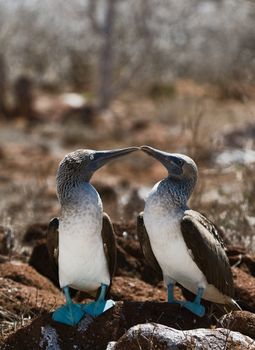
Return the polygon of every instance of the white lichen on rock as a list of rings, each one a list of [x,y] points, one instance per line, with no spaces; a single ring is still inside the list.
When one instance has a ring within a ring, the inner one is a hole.
[[[92,323],[94,319],[91,315],[87,314],[85,316],[80,322],[78,326],[78,332],[85,332],[91,323]]]
[[[106,350],[114,350],[114,348],[117,342],[111,341],[113,342],[109,342],[107,346]]]
[[[39,346],[44,349],[47,350],[61,350],[59,343],[59,338],[56,330],[50,326],[42,326],[41,329],[41,334],[42,336],[40,340]]]

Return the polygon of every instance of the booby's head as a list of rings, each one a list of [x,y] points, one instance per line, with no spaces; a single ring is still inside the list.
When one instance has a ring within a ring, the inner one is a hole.
[[[187,188],[187,193],[188,197],[192,192],[195,186],[197,181],[198,173],[197,167],[195,163],[191,158],[187,156],[182,154],[172,153],[165,152],[148,146],[141,146],[140,149],[144,152],[158,160],[167,169],[168,173],[168,179],[183,188],[186,186]]]
[[[125,148],[113,150],[98,151],[87,149],[80,149],[70,153],[66,155],[60,163],[57,173],[57,190],[60,199],[62,195],[85,182],[89,182],[94,172],[110,161],[114,159],[125,155],[139,149],[138,147],[129,147]]]

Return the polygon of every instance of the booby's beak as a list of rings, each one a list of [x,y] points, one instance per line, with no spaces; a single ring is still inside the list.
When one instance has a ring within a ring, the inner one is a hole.
[[[149,146],[144,145],[140,147],[141,150],[151,156],[158,160],[164,166],[165,166],[169,173],[170,174],[181,175],[182,171],[182,162],[177,156],[173,155],[170,153],[159,150]]]
[[[126,148],[118,149],[114,150],[98,151],[97,150],[94,154],[93,152],[93,158],[91,164],[92,169],[93,167],[93,171],[95,171],[100,168],[104,165],[110,161],[114,159],[125,155],[135,151],[139,150],[139,147],[128,147]]]

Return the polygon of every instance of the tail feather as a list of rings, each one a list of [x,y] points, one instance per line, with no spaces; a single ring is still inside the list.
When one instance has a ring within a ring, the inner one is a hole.
[[[228,313],[230,313],[232,311],[241,311],[242,309],[235,300],[231,299],[230,298],[227,304],[221,304],[217,303],[215,304],[220,311],[225,314]]]
[[[230,307],[230,311],[241,311],[242,309],[239,305],[234,299],[230,299],[230,303],[226,305],[229,307]]]

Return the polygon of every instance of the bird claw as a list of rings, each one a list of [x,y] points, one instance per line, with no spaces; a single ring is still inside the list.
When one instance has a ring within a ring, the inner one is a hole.
[[[72,303],[70,304],[66,304],[63,306],[59,308],[53,313],[52,318],[55,321],[68,325],[73,326],[79,323],[79,322],[85,314],[85,312],[83,309],[83,305],[81,304],[76,304]]]

